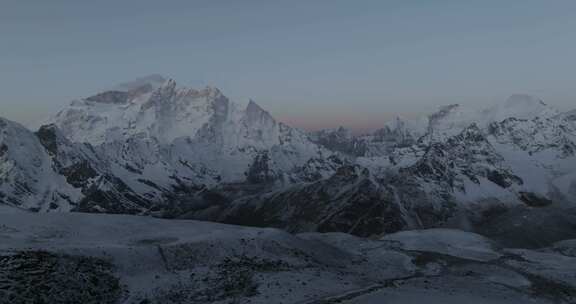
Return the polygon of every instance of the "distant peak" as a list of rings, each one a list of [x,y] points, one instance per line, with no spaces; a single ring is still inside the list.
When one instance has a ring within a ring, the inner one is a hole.
[[[174,93],[176,89],[176,82],[175,80],[170,78],[170,79],[165,80],[163,84],[158,88],[156,92],[161,94],[162,95],[166,95],[166,94],[170,95]]]
[[[129,94],[125,92],[121,91],[105,91],[107,92],[100,93],[96,95],[86,98],[87,101],[100,103],[111,104],[124,104],[128,102]]]
[[[9,123],[11,122],[1,117],[0,118],[0,129],[2,129],[8,125],[8,123]]]
[[[210,86],[206,86],[202,91],[203,94],[210,97],[218,97],[223,95],[221,91],[221,90],[216,87]]]
[[[258,105],[254,100],[250,99],[246,108],[246,111],[249,112],[266,112],[263,108]]]
[[[449,104],[451,105],[447,105],[441,106],[439,107],[439,111],[451,111],[455,109],[460,108],[460,104]]]
[[[25,130],[29,130],[28,129],[19,123],[2,117],[0,117],[0,130],[8,128],[13,128]],[[2,134],[0,132],[0,138]]]
[[[254,101],[250,99],[246,108],[245,112],[248,118],[248,120],[253,121],[267,120],[274,121],[273,117],[270,114],[270,113],[265,110],[261,107]]]
[[[130,91],[138,89],[145,86],[149,86],[153,88],[157,88],[166,82],[166,78],[161,75],[156,74],[149,75],[137,78],[134,80],[122,83],[112,88],[112,90],[123,91]]]
[[[548,118],[557,115],[560,111],[548,105],[538,98],[527,94],[513,94],[503,102],[497,104],[485,110],[484,113],[489,115],[490,121],[500,121],[512,117],[518,119],[531,119],[539,117],[542,118]]]
[[[145,76],[136,78],[134,81],[134,82],[155,83],[161,83],[167,80],[166,79],[164,76],[163,76],[159,74],[151,74]]]
[[[405,127],[406,123],[405,119],[404,118],[400,116],[396,116],[394,120],[393,121],[392,127],[397,129]]]
[[[429,117],[431,121],[439,119],[446,116],[452,112],[460,108],[460,105],[458,104],[450,104],[452,105],[448,105],[442,106],[435,112],[429,116]]]
[[[168,79],[167,79],[163,82],[162,87],[175,87],[176,85],[176,81],[174,79],[170,78]]]
[[[512,94],[505,102],[505,104],[509,106],[520,106],[535,105],[546,106],[546,104],[540,99],[534,96],[526,94]]]

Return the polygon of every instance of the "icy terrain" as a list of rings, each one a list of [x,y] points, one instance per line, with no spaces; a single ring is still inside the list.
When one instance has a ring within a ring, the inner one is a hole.
[[[0,303],[12,304],[27,303],[422,303],[522,303],[573,303],[576,299],[576,240],[567,240],[539,250],[505,249],[494,242],[481,236],[456,230],[440,229],[402,232],[379,239],[363,239],[341,233],[312,233],[293,235],[274,229],[261,229],[185,220],[167,220],[125,215],[102,215],[74,213],[0,213]]]

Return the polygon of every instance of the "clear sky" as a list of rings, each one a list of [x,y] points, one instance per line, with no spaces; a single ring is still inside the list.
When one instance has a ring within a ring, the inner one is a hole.
[[[471,104],[494,103],[514,93],[533,94],[562,109],[576,108],[576,0],[395,0],[354,1],[326,0],[257,1],[243,0],[174,1],[122,0],[0,0],[0,116],[25,123],[29,123],[61,107],[74,98],[87,96],[107,87],[148,74],[157,73],[176,79],[179,84],[195,86],[215,85],[227,95],[242,102],[252,98],[279,119],[300,127],[315,128],[344,125],[358,129],[377,127],[395,115],[414,115],[428,112],[439,105],[453,103]]]

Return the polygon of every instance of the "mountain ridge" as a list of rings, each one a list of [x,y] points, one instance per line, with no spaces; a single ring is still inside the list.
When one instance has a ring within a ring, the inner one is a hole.
[[[0,203],[33,211],[78,211],[108,213],[124,213],[209,220],[256,225],[270,224],[298,232],[311,230],[334,231],[343,230],[363,235],[387,233],[397,230],[440,225],[463,213],[475,221],[482,221],[486,211],[528,205],[548,205],[552,202],[568,202],[576,197],[576,123],[571,112],[561,113],[533,96],[514,95],[503,103],[476,111],[459,105],[445,106],[426,117],[413,120],[398,118],[370,134],[354,135],[345,128],[308,133],[280,122],[252,99],[244,107],[230,100],[218,88],[206,87],[200,90],[178,86],[175,81],[154,76],[137,80],[71,103],[35,132],[12,126],[19,132],[5,133],[0,146],[14,149],[13,137],[29,138],[26,148],[36,151],[46,177],[39,180],[29,177],[33,169],[23,169],[24,175],[8,168],[9,164],[20,163],[29,168],[32,161],[7,154],[3,148],[0,174],[5,176],[0,185]],[[31,188],[38,186],[49,196],[58,197],[61,193],[52,189],[51,180],[59,180],[69,199],[52,201],[54,208],[46,209],[43,203],[33,204],[13,188],[19,181]],[[346,172],[361,172],[358,182],[345,181]],[[249,213],[260,214],[261,219],[246,217]],[[304,224],[311,220],[319,225]]]

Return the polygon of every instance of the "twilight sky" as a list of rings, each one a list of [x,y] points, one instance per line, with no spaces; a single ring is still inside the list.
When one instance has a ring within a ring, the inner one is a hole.
[[[282,1],[218,0],[196,1],[101,0],[95,1],[65,0],[0,0],[0,116],[27,124],[57,110],[74,98],[85,97],[121,82],[154,73],[174,78],[181,85],[199,86],[212,85],[221,88],[230,98],[243,102],[252,98],[279,119],[299,127],[318,128],[345,125],[358,130],[377,127],[395,115],[411,116],[426,113],[443,104],[457,103],[477,105],[501,101],[514,93],[533,94],[562,109],[576,108],[576,0],[436,0]]]

